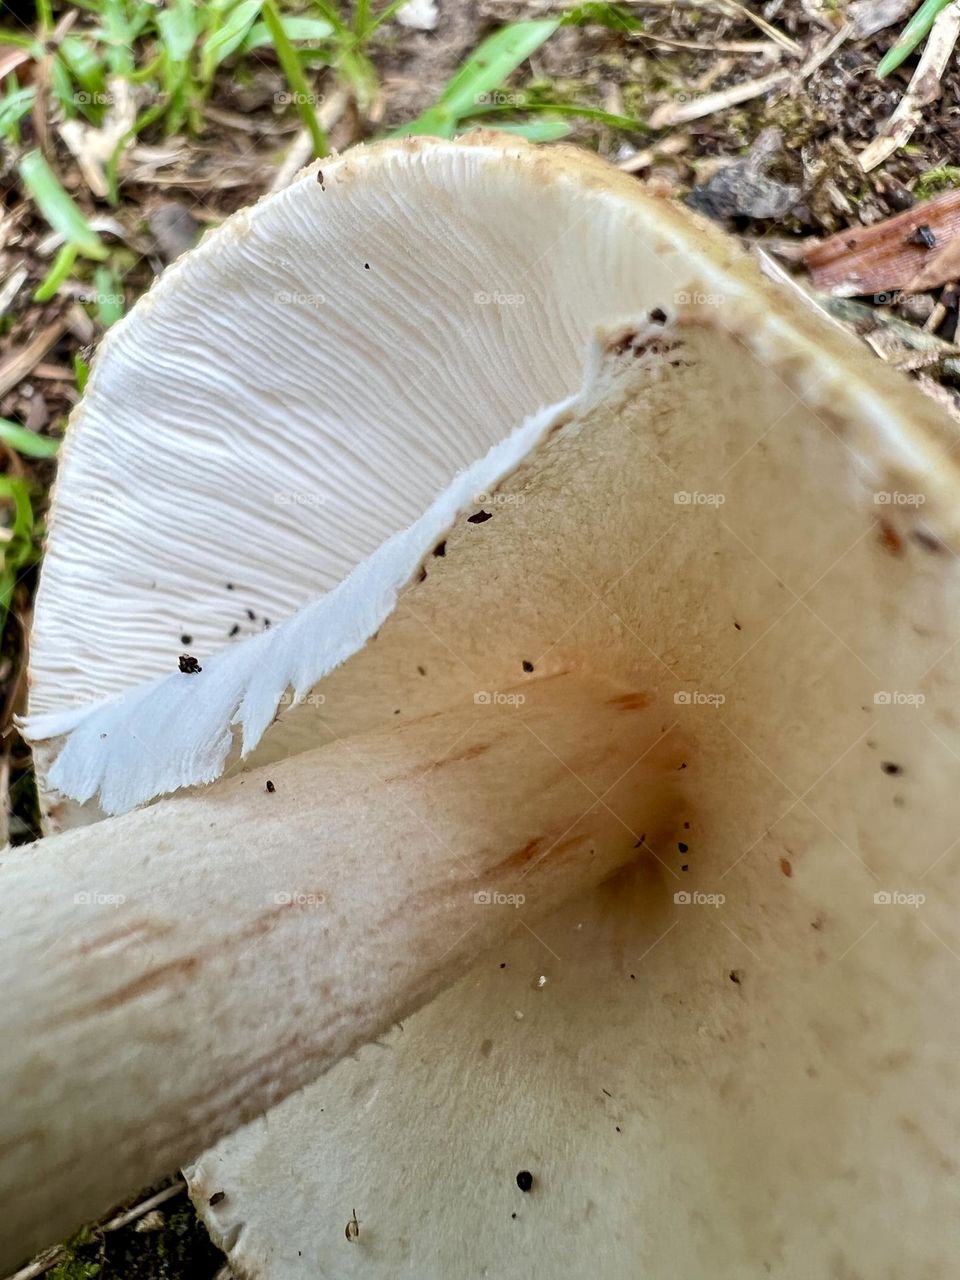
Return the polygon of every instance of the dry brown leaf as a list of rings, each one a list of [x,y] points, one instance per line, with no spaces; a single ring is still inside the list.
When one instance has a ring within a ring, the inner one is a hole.
[[[931,268],[949,247],[960,246],[960,190],[944,193],[899,214],[868,227],[847,228],[823,240],[806,253],[804,259],[816,287],[840,296],[876,294],[908,288],[914,291],[931,288],[953,277],[949,273],[929,283],[917,284],[926,268]]]

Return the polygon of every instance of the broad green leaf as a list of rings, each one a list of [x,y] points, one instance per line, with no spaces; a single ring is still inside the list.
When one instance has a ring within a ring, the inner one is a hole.
[[[44,217],[51,227],[62,235],[67,242],[74,244],[81,253],[88,257],[98,260],[106,259],[108,251],[70,196],[61,185],[39,150],[33,150],[25,155],[19,165],[20,178]]]

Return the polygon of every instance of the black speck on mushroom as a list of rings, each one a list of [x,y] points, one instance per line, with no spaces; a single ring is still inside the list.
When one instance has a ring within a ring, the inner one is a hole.
[[[903,767],[900,765],[890,761],[883,761],[881,764],[881,768],[884,773],[888,775],[900,775],[903,771]]]
[[[199,673],[203,670],[196,657],[188,654],[180,654],[178,663],[180,672],[186,674],[195,674]]]
[[[480,511],[475,513],[467,518],[467,521],[472,524],[481,524],[492,518],[492,514],[482,509]]]
[[[182,633],[180,639],[181,643],[184,645],[188,645],[192,644],[193,638],[192,636],[186,633]]]
[[[276,791],[275,785],[272,780],[268,779],[265,784],[265,789],[268,793],[272,794]]]
[[[433,548],[433,555],[436,557],[444,557],[446,552],[446,540],[442,540]]]
[[[739,969],[731,969],[728,974],[730,981],[737,985],[741,984],[743,976],[743,971]]]
[[[231,628],[228,634],[230,638],[235,637],[239,633],[240,629],[240,624],[234,624]]]
[[[247,618],[251,621],[255,620],[256,616],[253,610],[247,607],[246,612]]]
[[[418,582],[422,582],[426,580],[427,576],[427,571],[425,567],[421,567],[420,572],[418,578]]]
[[[667,314],[662,308],[658,307],[653,309],[649,312],[649,318],[652,323],[660,324],[661,325],[666,323],[667,319]]]
[[[417,668],[419,674],[422,676],[426,676],[427,672],[425,667],[419,664]]]
[[[523,660],[521,665],[524,672],[530,673],[534,671],[534,667],[533,663],[527,660]]]
[[[679,852],[684,853],[688,852],[688,845],[684,842],[680,841],[682,842],[678,842],[678,848]]]
[[[225,1192],[221,1190],[215,1192],[209,1197],[208,1204],[212,1207],[222,1202],[225,1198]]]
[[[522,1192],[529,1192],[532,1188],[534,1180],[532,1173],[526,1170],[521,1170],[516,1176],[517,1185]]]

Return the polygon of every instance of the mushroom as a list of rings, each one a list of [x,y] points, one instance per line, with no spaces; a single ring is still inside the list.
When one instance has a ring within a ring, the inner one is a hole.
[[[345,1058],[373,1021],[289,1070],[281,1054],[268,1112],[191,1162],[191,1193],[237,1273],[272,1280],[311,1276],[586,1275],[945,1275],[955,1257],[957,932],[959,508],[955,426],[905,380],[757,270],[731,240],[588,155],[483,133],[458,142],[412,139],[350,151],[230,221],[179,262],[106,341],[68,439],[35,625],[31,719],[53,827],[89,822],[185,788],[199,791],[41,844],[32,861],[45,865],[61,848],[115,861],[125,830],[180,848],[184,812],[198,823],[240,817],[240,791],[282,770],[319,824],[350,745],[375,741],[378,761],[404,761],[403,733],[414,733],[421,773],[437,761],[430,720],[464,735],[437,816],[488,813],[491,831],[536,840],[536,866],[548,866],[565,835],[517,774],[585,744],[580,761],[649,761],[631,811],[594,833],[608,871],[625,821],[638,859],[610,883],[577,896],[462,975],[468,947],[448,974],[409,978],[400,1003],[411,1006],[460,978],[379,1042]],[[337,792],[346,843],[389,837],[390,804],[371,802],[355,777]],[[289,973],[275,947],[239,970],[243,998],[262,1011],[273,972]],[[169,909],[182,900],[181,861],[157,847],[146,861]],[[306,850],[303,827],[273,837],[300,868],[325,866],[324,840]],[[464,755],[494,714],[508,744],[494,764]],[[390,875],[410,863],[410,890],[427,846],[410,837],[386,848]],[[222,1010],[231,1047],[257,1034],[236,1000]],[[513,695],[554,726],[520,735]],[[190,1034],[219,1007],[202,1000],[182,1007]],[[381,919],[365,880],[356,925]],[[237,1084],[207,1130],[229,1131]],[[182,632],[201,672],[176,670]],[[588,784],[583,808],[599,816],[606,793]],[[20,902],[40,871],[23,871]],[[220,990],[204,969],[195,989]]]

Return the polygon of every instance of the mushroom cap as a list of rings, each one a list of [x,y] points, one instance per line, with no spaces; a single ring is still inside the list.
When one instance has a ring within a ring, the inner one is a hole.
[[[422,714],[572,668],[605,671],[662,709],[662,729],[687,735],[683,840],[668,849],[639,842],[637,867],[550,918],[393,1032],[201,1157],[190,1172],[192,1193],[238,1275],[288,1279],[325,1274],[366,1277],[711,1275],[723,1280],[818,1276],[948,1275],[960,1244],[956,1217],[958,955],[958,564],[960,507],[953,424],[905,381],[758,273],[732,242],[590,158],[485,136],[461,144],[418,140],[348,154],[279,196],[290,231],[317,226],[318,201],[339,190],[346,203],[338,235],[404,245],[408,289],[436,298],[436,336],[482,328],[483,342],[444,411],[462,418],[493,352],[523,354],[501,376],[517,379],[549,338],[555,374],[531,374],[473,453],[434,473],[440,495],[401,537],[402,556],[381,546],[323,598],[249,645],[288,681],[288,657],[337,639],[341,656],[314,684],[306,666],[292,683],[316,701],[292,709],[254,743],[273,686],[245,667],[241,695],[258,688],[245,728],[252,753],[289,750],[320,727],[339,736],[394,714]],[[535,305],[520,318],[502,304],[493,320],[463,312],[442,284],[507,254],[496,288],[516,292],[524,268]],[[117,728],[170,699],[157,687],[79,715],[61,759],[103,715]],[[217,235],[255,266],[269,257],[256,229],[273,200]],[[357,601],[379,601],[363,618],[324,603],[359,579]],[[491,446],[502,451],[459,487],[454,472]],[[481,522],[463,497],[482,476],[490,484]],[[531,814],[531,835],[550,854],[549,814]],[[154,744],[175,758],[182,728],[172,723]],[[107,769],[79,779],[81,796],[114,775]],[[197,677],[193,695],[203,719],[213,696]],[[69,450],[60,504],[87,433]],[[408,475],[425,436],[410,428]],[[359,1236],[344,1238],[355,1208]]]

